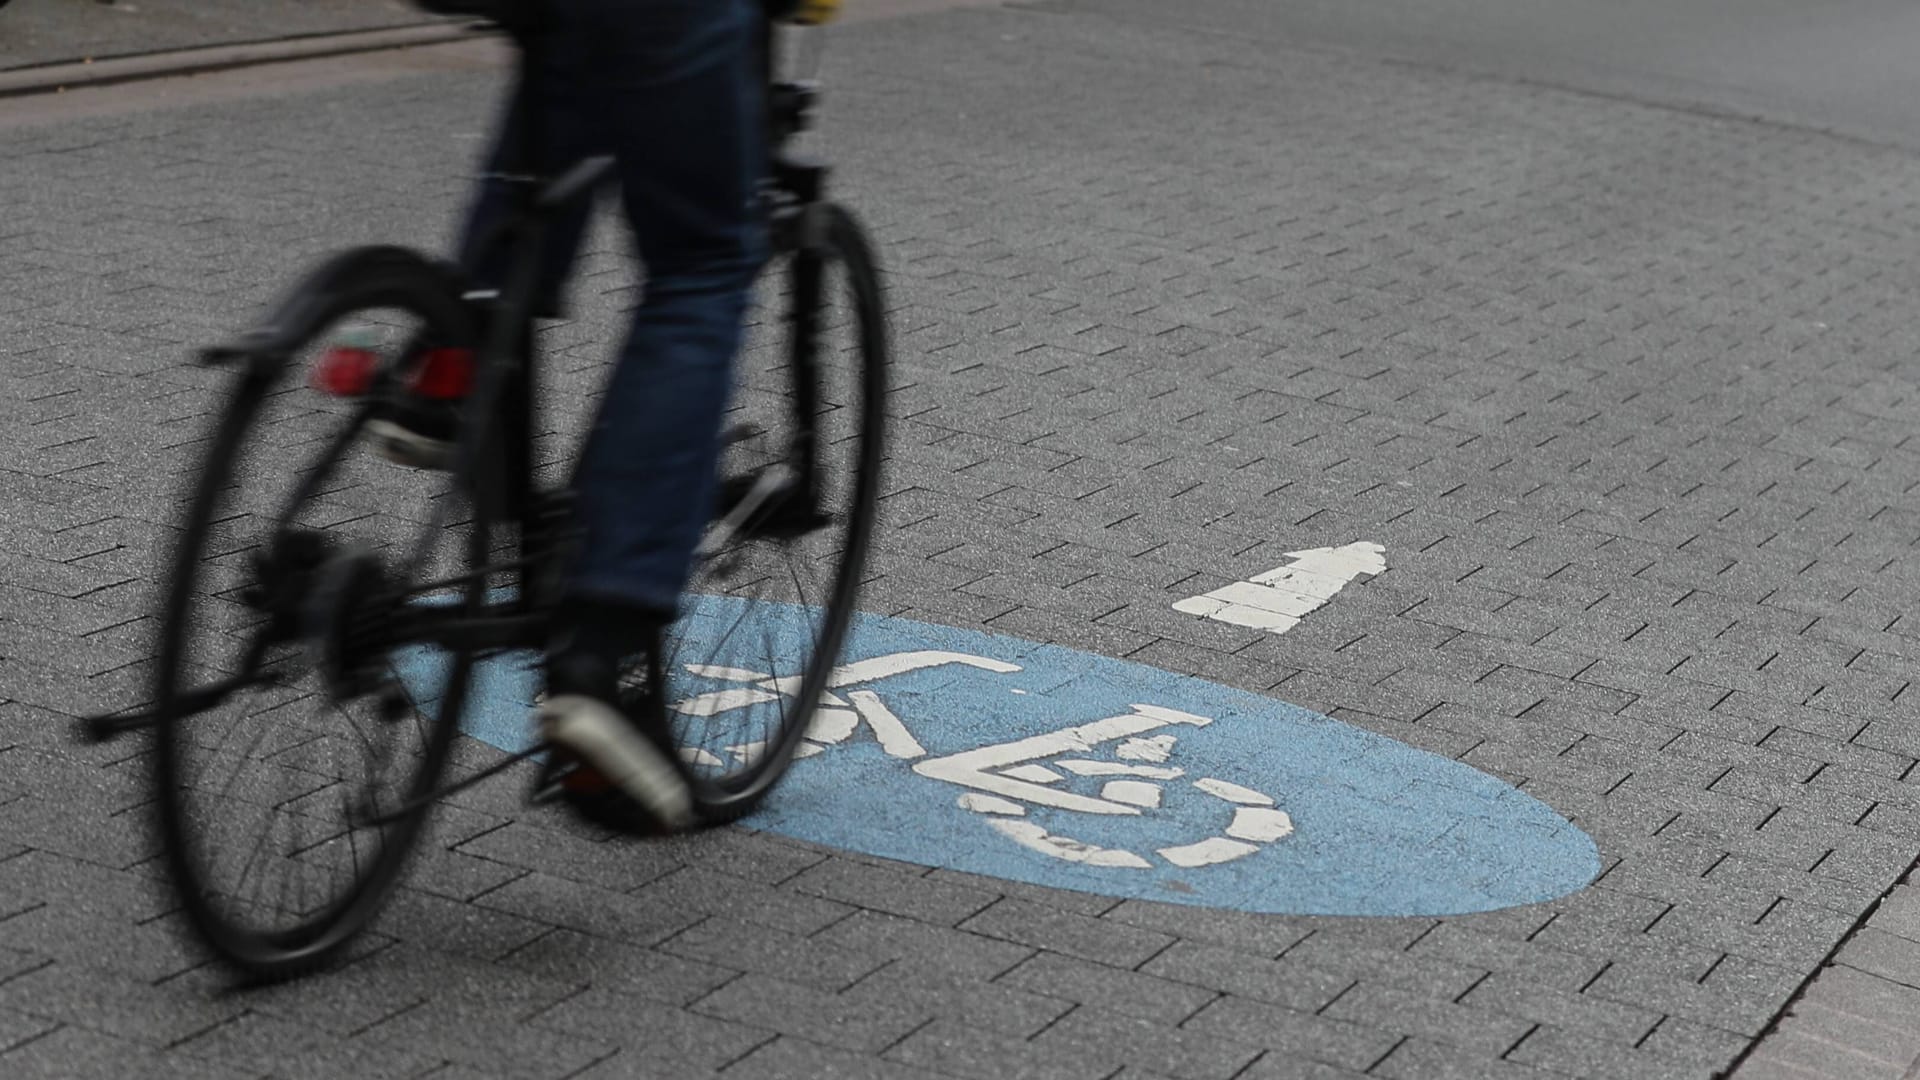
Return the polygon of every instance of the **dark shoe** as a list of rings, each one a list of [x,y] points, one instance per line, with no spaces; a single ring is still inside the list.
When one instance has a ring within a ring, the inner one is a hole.
[[[720,478],[713,520],[726,523],[735,532],[750,537],[779,540],[793,540],[831,523],[832,519],[820,511],[817,497],[782,465],[772,469]]]
[[[629,831],[677,831],[693,827],[697,822],[687,777],[675,759],[674,746],[658,695],[650,692],[622,692],[618,683],[619,661],[615,653],[570,647],[548,661],[547,695],[539,714],[539,736],[576,764],[559,779],[563,796],[588,818]]]

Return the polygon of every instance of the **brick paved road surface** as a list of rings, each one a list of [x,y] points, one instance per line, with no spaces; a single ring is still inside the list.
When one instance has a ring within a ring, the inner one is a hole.
[[[1911,885],[1899,885],[1840,948],[1832,961],[1791,1005],[1775,1029],[1758,1044],[1732,1075],[1739,1080],[1807,1080],[1812,1077],[1906,1080],[1920,1068],[1920,1040],[1914,1033],[1913,1021],[1920,1009],[1920,892]]]
[[[432,18],[407,0],[121,0],[114,4],[95,0],[12,0],[0,15],[0,69],[168,50],[258,41],[284,37],[372,29],[425,22]]]
[[[144,831],[139,747],[69,742],[70,716],[137,698],[149,656],[155,566],[220,379],[184,362],[191,346],[244,322],[297,265],[346,242],[442,240],[496,79],[460,73],[9,131],[0,164],[0,378],[13,405],[0,437],[0,641],[0,1075],[13,1076],[776,1077],[1707,1077],[1736,1059],[1913,859],[1920,823],[1912,691],[1920,576],[1911,305],[1920,167],[1909,152],[1807,132],[1041,5],[851,25],[832,41],[826,147],[884,247],[896,307],[898,425],[870,609],[1067,644],[1271,694],[1500,775],[1573,818],[1599,842],[1605,872],[1589,890],[1538,906],[1446,920],[1252,916],[1054,891],[865,858],[741,830],[635,845],[517,805],[517,782],[452,799],[407,889],[341,971],[268,990],[237,991],[180,939]],[[1386,545],[1390,569],[1279,637],[1192,619],[1168,605],[1277,564],[1283,552],[1358,540]],[[590,386],[627,279],[611,233],[588,262],[578,321],[552,330],[568,390]]]

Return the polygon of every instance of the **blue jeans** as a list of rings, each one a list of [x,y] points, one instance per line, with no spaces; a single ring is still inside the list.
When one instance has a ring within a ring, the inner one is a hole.
[[[720,434],[748,291],[764,257],[765,238],[755,193],[765,168],[764,89],[758,58],[759,0],[547,0],[553,24],[533,58],[533,94],[517,94],[496,141],[492,164],[555,174],[587,155],[613,155],[626,218],[646,269],[644,290],[573,478],[585,543],[568,591],[572,599],[673,611],[688,577],[693,551],[712,511]],[[544,303],[553,310],[579,247],[591,207],[584,202],[551,229],[541,265]],[[474,263],[473,241],[511,205],[501,185],[484,184],[467,223],[465,249],[469,269],[487,284],[499,284],[503,268]],[[522,124],[531,121],[538,136],[533,163],[512,161]]]

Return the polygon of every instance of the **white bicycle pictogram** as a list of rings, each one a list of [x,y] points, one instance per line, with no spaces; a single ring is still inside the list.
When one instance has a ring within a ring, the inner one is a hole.
[[[957,806],[982,816],[995,832],[1027,849],[1068,862],[1103,868],[1150,869],[1159,861],[1178,868],[1204,867],[1242,859],[1292,834],[1293,822],[1270,795],[1215,777],[1189,778],[1184,767],[1171,763],[1181,729],[1213,724],[1212,718],[1152,704],[1133,704],[1129,712],[1053,731],[934,758],[870,685],[914,672],[949,665],[963,665],[999,675],[1019,672],[1019,665],[980,656],[942,650],[912,650],[855,661],[836,668],[797,756],[811,757],[848,742],[864,727],[888,756],[911,763],[914,774],[967,789],[957,796]],[[1029,817],[1029,808],[1040,807],[1114,818],[1143,816],[1162,808],[1167,783],[1182,781],[1231,808],[1232,818],[1222,831],[1189,843],[1136,850],[1098,845],[1049,831]],[[690,674],[732,685],[679,700],[668,707],[688,717],[709,717],[790,696],[798,689],[799,679],[737,668],[687,665]],[[1098,797],[1065,789],[1062,783],[1070,776],[1101,780]],[[740,757],[759,752],[759,744],[724,748]],[[719,763],[710,750],[686,750],[708,764]]]

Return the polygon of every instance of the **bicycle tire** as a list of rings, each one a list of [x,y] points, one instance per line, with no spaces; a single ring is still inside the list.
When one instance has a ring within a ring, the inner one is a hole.
[[[396,561],[388,549],[349,543],[361,531],[389,534],[398,494],[459,483],[402,468],[355,451],[371,407],[327,398],[288,384],[304,346],[321,346],[342,320],[379,316],[396,332],[410,325],[414,341],[471,346],[478,334],[453,274],[417,255],[389,248],[349,253],[309,278],[284,307],[303,316],[285,356],[247,358],[217,421],[199,471],[175,555],[162,617],[160,660],[154,681],[156,817],[169,877],[191,929],[221,961],[260,981],[292,977],[325,965],[379,913],[422,830],[431,806],[404,807],[436,789],[451,749],[473,662],[465,652],[448,655],[437,711],[407,699],[412,724],[391,713],[402,697],[392,655],[346,663],[350,634],[331,632],[363,614],[343,600]],[[273,670],[265,712],[229,709],[251,684],[212,704],[196,700],[195,671]],[[294,473],[257,458],[283,431],[288,422],[294,437],[320,427],[316,465]],[[393,803],[383,803],[374,788],[390,771],[375,745],[418,738]],[[486,558],[490,524],[483,504],[472,511],[452,561],[472,567]],[[234,880],[224,877],[225,835],[252,817],[267,819]],[[379,693],[374,724],[352,719],[361,702],[341,672],[364,663]],[[455,590],[452,598],[470,611],[483,601],[484,579]],[[290,480],[291,494],[257,496],[249,484]],[[322,707],[318,725],[296,721],[295,707],[311,700]],[[439,544],[434,512],[415,534],[419,545]],[[245,726],[247,743],[238,755],[227,752],[225,738]],[[411,554],[417,567],[448,556],[432,546]],[[216,792],[210,769],[225,762],[234,770]],[[285,869],[276,897],[267,897],[266,874]],[[397,379],[400,356],[383,356],[381,371]],[[357,756],[368,772],[364,789],[348,769]],[[364,822],[388,807],[401,811],[384,825]],[[343,813],[337,823],[324,816],[336,799]],[[307,880],[326,873],[317,900]],[[247,881],[257,865],[267,868],[250,892]],[[236,523],[265,522],[251,533]]]
[[[762,281],[764,294],[784,271],[789,304],[784,321],[790,329],[814,318],[823,334],[845,328],[850,338],[819,349],[813,366],[818,385],[806,386],[800,332],[757,357],[751,349],[742,351],[731,420],[760,427],[761,436],[730,449],[730,457],[745,457],[748,472],[722,470],[723,479],[751,474],[791,454],[791,446],[769,446],[803,424],[816,432],[823,506],[829,523],[798,538],[749,526],[738,548],[768,548],[773,559],[729,549],[711,555],[699,568],[663,650],[663,697],[680,756],[691,775],[696,815],[706,825],[735,821],[758,805],[791,765],[830,682],[854,615],[877,514],[885,442],[888,336],[882,281],[872,247],[854,216],[836,204],[815,205],[814,241],[789,254]],[[724,726],[705,707],[747,675],[767,676],[744,694],[762,699],[726,712]],[[799,561],[822,557],[831,565],[816,604],[803,592],[796,569]],[[792,589],[779,582],[767,597],[750,594],[754,575],[780,568],[783,548]],[[732,651],[734,629],[719,632],[719,624],[759,633],[765,649]],[[820,272],[820,302],[810,305],[796,284],[811,270]],[[785,403],[755,414],[756,402],[774,395]],[[767,718],[758,724],[746,713],[763,705]],[[809,399],[815,403],[811,420],[797,416]],[[758,375],[763,393],[752,392]]]

